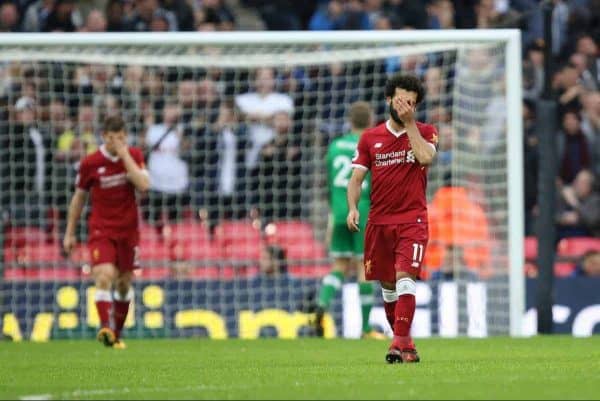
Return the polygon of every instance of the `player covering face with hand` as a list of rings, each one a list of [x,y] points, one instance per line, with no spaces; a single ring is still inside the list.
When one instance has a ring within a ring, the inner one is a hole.
[[[394,337],[386,355],[386,361],[390,363],[405,362],[420,362],[419,357],[410,334],[415,308],[416,282],[419,275],[428,239],[428,223],[426,198],[427,166],[433,162],[437,148],[437,133],[434,126],[415,121],[416,106],[424,99],[424,89],[419,79],[411,75],[395,74],[386,81],[385,96],[390,109],[390,115],[387,121],[367,131],[361,136],[352,165],[353,171],[348,185],[347,198],[349,210],[346,223],[350,231],[358,231],[361,215],[357,206],[361,193],[361,187],[367,173],[371,171],[371,202],[365,236],[364,266],[366,279],[380,281],[387,320],[394,331]]]
[[[91,210],[88,226],[88,246],[91,258],[93,276],[95,281],[95,302],[101,326],[97,337],[104,345],[119,349],[126,348],[120,337],[133,295],[131,284],[134,269],[137,267],[139,234],[138,225],[138,211],[135,190],[147,191],[150,185],[149,174],[145,168],[143,155],[140,149],[128,146],[124,122],[121,117],[112,116],[105,119],[102,136],[104,143],[96,152],[87,156],[81,161],[76,182],[76,189],[69,206],[66,231],[63,242],[64,251],[69,255],[76,243],[75,230],[88,194],[91,199]]]

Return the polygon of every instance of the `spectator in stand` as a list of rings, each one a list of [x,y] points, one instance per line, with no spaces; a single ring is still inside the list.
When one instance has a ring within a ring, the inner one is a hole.
[[[600,81],[600,51],[598,41],[598,39],[594,40],[589,34],[584,34],[576,39],[576,47],[575,51],[586,56],[587,58],[587,63],[590,73],[594,80],[597,88],[599,87]]]
[[[260,150],[258,162],[252,173],[252,186],[257,188],[254,198],[253,205],[255,211],[253,215],[259,215],[262,227],[275,220],[300,218],[301,212],[301,150],[293,136],[292,129],[292,121],[290,115],[283,110],[275,114],[273,118],[273,125],[275,132],[275,137]]]
[[[192,8],[188,2],[184,0],[161,0],[162,7],[166,10],[174,14],[177,20],[178,31],[194,31],[195,29],[194,13]]]
[[[256,69],[255,76],[254,87],[255,91],[251,91],[237,96],[234,103],[244,116],[249,125],[249,131],[251,144],[247,155],[246,162],[248,169],[253,169],[256,165],[261,150],[263,146],[273,139],[274,135],[274,131],[271,124],[275,114],[279,112],[283,112],[289,115],[293,113],[294,106],[292,98],[287,94],[275,92],[275,73],[274,69],[267,67]]]
[[[558,137],[558,156],[561,164],[559,174],[561,180],[566,184],[570,184],[578,173],[584,169],[589,169],[591,165],[590,151],[587,140],[581,129],[581,122],[579,114],[574,110],[568,110],[564,115],[562,119],[562,129]]]
[[[455,29],[455,25],[454,16],[455,12],[453,3],[449,0],[432,0],[427,7],[427,11],[429,15],[429,22],[428,27],[431,29]]]
[[[383,15],[389,15],[397,23],[399,28],[406,29],[426,29],[428,26],[428,16],[424,4],[418,0],[389,0],[384,4],[383,11]]]
[[[161,234],[167,234],[163,229],[168,223],[179,219],[183,216],[184,208],[189,205],[189,171],[187,162],[182,157],[182,153],[186,151],[188,147],[187,141],[184,137],[180,121],[181,110],[176,103],[167,103],[164,109],[162,123],[151,125],[146,133],[145,144],[148,155],[148,168],[150,175],[151,188],[148,194],[148,205],[147,218],[157,229]]]
[[[564,64],[553,77],[552,86],[558,96],[558,105],[559,113],[562,115],[566,110],[579,109],[581,105],[579,103],[578,97],[583,93],[584,89],[582,85],[580,85],[578,75],[576,68],[568,64]]]
[[[594,190],[594,184],[595,178],[589,170],[581,170],[571,185],[564,186],[560,192],[557,209],[558,237],[562,238],[574,236],[595,236],[600,237],[600,193]]]
[[[153,20],[157,28],[162,18],[166,21],[167,29],[169,31],[178,31],[177,19],[174,13],[161,8],[157,0],[135,0],[135,6],[132,14],[125,23],[126,30],[131,31],[136,31],[140,32],[153,30],[152,29]],[[155,21],[155,17],[158,19]]]
[[[48,201],[49,177],[52,171],[51,148],[51,141],[47,134],[40,129],[37,124],[38,119],[37,106],[32,98],[23,96],[18,99],[14,106],[14,121],[0,125],[0,150],[8,153],[8,157],[2,163],[0,195],[2,199],[2,209],[8,211],[10,221],[17,226],[38,224],[45,225],[44,219]]]
[[[576,268],[573,274],[574,276],[595,277],[600,277],[600,250],[590,250],[583,255],[581,262],[576,265]]]
[[[284,249],[275,245],[265,245],[261,247],[260,262],[259,266],[261,275],[268,278],[276,278],[287,274],[287,268],[286,253]]]
[[[246,198],[248,182],[245,161],[248,138],[247,124],[240,123],[232,104],[225,102],[221,104],[217,121],[199,136],[198,147],[202,151],[201,159],[196,162],[203,166],[202,176],[196,187],[199,197],[198,202],[201,206],[200,217],[207,220],[210,233],[224,219],[239,219],[245,217],[247,213]]]
[[[235,29],[236,20],[233,11],[227,6],[223,0],[202,0],[201,3],[195,1],[195,12],[196,28],[199,30],[207,30],[207,26],[211,26],[217,31],[230,31]]]
[[[429,207],[430,225],[430,244],[427,251],[429,258],[443,261],[445,252],[448,246],[458,247],[462,248],[462,256],[466,267],[483,278],[490,277],[493,273],[493,267],[490,262],[491,254],[491,240],[489,230],[490,224],[483,208],[473,200],[472,187],[468,192],[466,188],[458,186],[445,186],[438,189],[433,198]],[[460,204],[460,208],[455,207]]]
[[[107,29],[107,21],[104,15],[99,9],[93,9],[88,13],[85,24],[82,28],[81,26],[80,32],[105,32]]]
[[[127,30],[125,19],[125,6],[121,0],[109,0],[106,5],[105,12],[107,24],[106,30],[109,32],[119,32]]]
[[[48,120],[45,129],[48,132],[51,143],[55,147],[53,152],[54,156],[52,162],[51,194],[52,202],[58,213],[54,217],[58,219],[57,226],[64,224],[58,231],[63,232],[68,204],[76,174],[77,169],[73,167],[73,161],[65,157],[65,153],[60,151],[60,144],[59,139],[73,135],[73,130],[72,123],[68,115],[64,101],[61,99],[53,99],[48,106]]]
[[[525,100],[522,108],[523,112],[524,150],[524,191],[525,199],[524,203],[525,207],[525,231],[526,235],[534,235],[534,210],[537,205],[538,184],[539,140],[537,133],[536,126],[535,103],[531,101]]]
[[[589,146],[593,173],[600,177],[600,92],[596,91],[584,93],[581,97],[581,102],[583,106],[582,115],[581,127]]]
[[[200,125],[200,126],[213,124],[216,122],[219,115],[220,95],[216,82],[212,79],[207,77],[198,82],[197,87],[197,96],[196,119],[194,123]]]
[[[573,53],[569,58],[569,64],[574,67],[577,72],[578,76],[578,80],[583,88],[584,89],[589,91],[593,91],[598,89],[597,81],[590,71],[590,67],[588,64],[588,57],[581,53]]]
[[[79,11],[75,0],[56,0],[53,8],[46,20],[46,24],[41,27],[41,31],[46,32],[76,32],[83,24],[83,19]]]
[[[541,95],[544,88],[544,52],[543,45],[538,41],[529,46],[526,53],[526,57],[523,61],[523,97],[527,99],[534,100],[538,99]]]
[[[29,6],[26,10],[23,22],[23,31],[28,32],[41,32],[46,25],[49,15],[51,14],[55,6],[55,0],[37,0]]]
[[[309,25],[309,30],[369,30],[374,28],[369,15],[365,10],[362,2],[357,0],[349,0],[346,2],[338,0],[332,0],[316,10],[311,19]]]
[[[20,18],[18,9],[14,3],[7,2],[0,5],[0,32],[20,32]]]
[[[320,8],[316,10],[310,20],[309,25],[309,30],[332,30],[339,29],[342,23],[344,8],[342,0],[330,0],[329,2],[322,4]]]

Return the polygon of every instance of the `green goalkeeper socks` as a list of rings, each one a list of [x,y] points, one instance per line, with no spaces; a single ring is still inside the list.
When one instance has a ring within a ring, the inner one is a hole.
[[[343,273],[340,271],[332,271],[322,279],[318,302],[318,306],[325,309],[328,309],[331,303],[331,301],[337,291],[341,289],[344,277]]]
[[[369,317],[373,304],[373,287],[372,283],[368,282],[360,282],[359,285],[359,290],[360,300],[362,312],[362,328],[363,334],[371,330],[369,323]]]

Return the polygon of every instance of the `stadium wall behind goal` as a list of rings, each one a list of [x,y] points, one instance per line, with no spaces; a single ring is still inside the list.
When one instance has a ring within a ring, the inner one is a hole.
[[[251,339],[274,336],[291,339],[308,335],[310,314],[306,308],[318,282],[312,279],[284,279],[268,282],[264,280],[160,281],[136,283],[135,313],[130,313],[126,324],[128,337],[206,337],[215,339],[238,338]],[[92,285],[74,286],[74,282],[22,282],[1,285],[12,287],[10,292],[1,287],[0,292],[20,295],[5,297],[0,305],[1,331],[5,338],[14,341],[29,340],[41,342],[63,338],[92,338],[99,323],[93,301],[94,289]],[[433,336],[454,337],[460,336],[483,337],[495,334],[487,328],[494,326],[486,318],[486,305],[490,296],[485,282],[460,283],[442,282],[438,283],[419,283],[413,335],[420,338]],[[554,310],[555,332],[578,336],[588,336],[600,333],[600,295],[597,290],[600,279],[580,278],[557,279]],[[325,337],[357,338],[360,334],[360,316],[356,316],[358,293],[356,284],[346,284],[326,320]],[[523,323],[525,336],[537,333],[535,303],[535,281],[527,281],[527,309]],[[370,317],[372,323],[381,327],[390,335],[382,306],[374,307]]]

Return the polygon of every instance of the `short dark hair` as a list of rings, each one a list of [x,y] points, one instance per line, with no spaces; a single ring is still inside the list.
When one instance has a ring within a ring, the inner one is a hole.
[[[416,101],[418,105],[425,97],[425,91],[420,79],[413,75],[401,73],[397,73],[388,78],[385,87],[385,97],[393,97],[397,88],[403,89],[407,91],[414,92],[418,95]]]
[[[122,117],[118,115],[112,115],[107,117],[104,121],[104,123],[103,128],[104,132],[118,132],[124,129],[125,127],[125,123]]]

